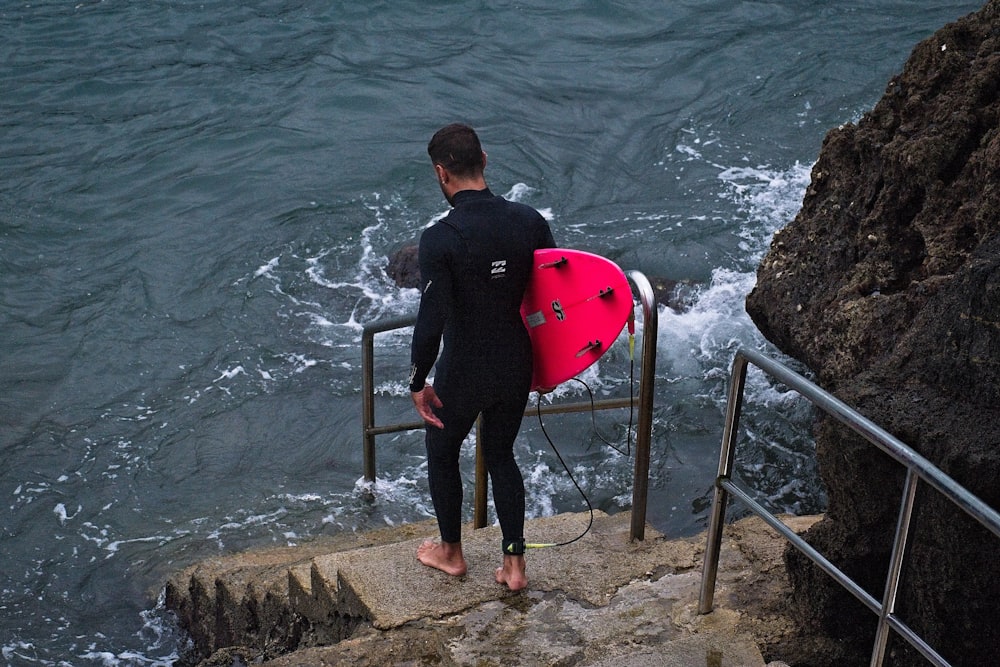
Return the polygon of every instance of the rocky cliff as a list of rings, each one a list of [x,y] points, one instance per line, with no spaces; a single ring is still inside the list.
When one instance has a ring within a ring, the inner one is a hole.
[[[994,508],[1000,508],[1000,264],[1000,0],[991,0],[978,12],[949,25],[918,45],[874,109],[857,122],[831,130],[825,140],[800,212],[775,238],[758,271],[758,284],[747,300],[747,310],[765,337],[814,371],[819,383],[921,453]],[[954,665],[995,664],[1000,628],[995,602],[1000,596],[1000,541],[944,502],[924,484],[918,496],[917,523],[903,577],[905,592],[896,610]],[[880,600],[901,496],[904,471],[858,437],[822,418],[817,427],[817,450],[829,499],[828,516],[809,531],[808,540]],[[876,618],[799,557],[789,553],[789,570],[802,620],[838,639],[846,649],[841,664],[866,664]],[[911,651],[893,642],[896,664],[910,664]]]

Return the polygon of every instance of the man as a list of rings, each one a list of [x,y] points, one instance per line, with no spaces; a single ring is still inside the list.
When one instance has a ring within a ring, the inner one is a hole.
[[[459,468],[460,447],[480,414],[485,463],[492,483],[494,502],[503,535],[503,563],[496,571],[496,581],[516,591],[526,587],[523,528],[525,507],[524,483],[512,450],[527,401],[532,373],[532,347],[518,310],[532,269],[534,250],[555,245],[548,223],[535,209],[492,195],[483,176],[487,157],[473,128],[454,123],[439,130],[428,143],[428,151],[444,197],[453,208],[447,216],[423,232],[418,249],[422,294],[412,342],[410,388],[415,407],[426,424],[429,487],[440,530],[440,542],[428,541],[418,548],[417,558],[426,565],[459,577],[468,571],[461,544],[462,481]],[[426,384],[426,378],[437,360],[434,385]],[[440,340],[445,342],[438,360]]]

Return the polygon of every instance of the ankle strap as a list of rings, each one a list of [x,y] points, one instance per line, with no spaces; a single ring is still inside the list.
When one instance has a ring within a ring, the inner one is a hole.
[[[525,540],[523,539],[511,540],[504,539],[502,543],[502,550],[505,555],[523,555],[525,552]]]

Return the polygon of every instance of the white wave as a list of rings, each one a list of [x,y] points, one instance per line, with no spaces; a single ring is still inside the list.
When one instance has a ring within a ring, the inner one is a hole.
[[[748,167],[731,167],[723,169],[717,177],[727,185],[730,197],[747,216],[741,228],[741,236],[749,243],[745,247],[747,258],[755,266],[766,251],[773,234],[786,225],[797,213],[801,206],[802,199],[810,181],[811,166],[796,162],[792,167],[783,169],[766,166]]]
[[[786,169],[767,166],[728,166],[710,163],[719,170],[717,177],[726,186],[720,196],[736,206],[743,219],[739,229],[743,254],[733,259],[733,265],[714,268],[709,282],[697,290],[694,304],[682,313],[663,307],[659,312],[658,353],[679,375],[695,377],[721,366],[726,367],[736,348],[746,345],[760,350],[768,346],[745,311],[745,299],[756,283],[756,266],[765,253],[774,234],[797,214],[809,179],[810,167],[797,163]],[[701,152],[685,145],[678,145],[677,150],[692,160],[705,160]],[[698,142],[704,147],[710,144]]]
[[[678,144],[676,147],[676,151],[686,156],[690,162],[702,159],[702,154],[695,148],[686,144]]]
[[[155,543],[162,545],[170,541],[172,538],[168,536],[150,536],[119,540],[108,542],[105,548],[109,553],[105,558],[110,558],[117,553],[122,545],[140,543]]]
[[[117,653],[106,651],[96,651],[92,650],[78,655],[82,659],[93,661],[106,667],[120,667],[124,665],[131,666],[168,667],[174,664],[179,657],[176,653],[172,653],[168,656],[160,658],[151,658],[139,652],[133,651],[128,651]],[[62,665],[67,663],[58,663]]]
[[[35,647],[33,643],[20,640],[15,640],[0,648],[0,654],[8,662],[15,658],[26,660],[30,657],[26,655],[25,652],[34,651]]]
[[[319,361],[315,359],[309,358],[302,354],[287,353],[288,354],[279,355],[292,365],[292,374],[297,374],[302,372],[317,365]]]
[[[536,192],[536,189],[522,182],[518,182],[512,186],[510,190],[502,196],[507,200],[515,202],[523,202],[531,193]],[[540,208],[536,207],[536,210],[548,221],[553,221],[554,215],[551,208],[545,207]]]
[[[381,521],[388,526],[411,522],[433,517],[434,513],[426,487],[426,461],[421,457],[415,457],[413,464],[391,474],[395,477],[377,477],[373,483],[361,477],[355,483],[356,496],[354,502],[358,498],[369,498],[361,502],[371,503]],[[356,529],[357,518],[353,516],[343,517],[347,522],[347,526],[342,524],[342,514],[331,514],[324,518],[324,523],[339,525],[349,529]]]
[[[220,376],[216,378],[213,382],[217,383],[222,380],[227,380],[232,379],[237,376],[246,374],[244,367],[242,365],[238,365],[230,369],[222,371]]]
[[[273,275],[273,271],[279,266],[280,261],[280,257],[274,257],[265,264],[257,269],[254,274],[255,278],[267,275]]]
[[[65,525],[67,521],[72,519],[82,511],[82,506],[78,505],[75,514],[69,515],[65,506],[63,503],[58,503],[55,507],[53,511],[61,525]]]
[[[356,286],[354,284],[343,281],[331,281],[325,277],[325,270],[320,261],[330,254],[330,250],[326,250],[318,255],[306,258],[307,267],[305,271],[306,276],[316,285],[329,289],[338,289]]]
[[[561,478],[556,476],[546,461],[540,460],[540,454],[538,459],[527,465],[523,475],[525,480],[526,496],[526,518],[533,518],[551,516],[555,514],[553,499],[560,496],[565,489],[558,484]]]

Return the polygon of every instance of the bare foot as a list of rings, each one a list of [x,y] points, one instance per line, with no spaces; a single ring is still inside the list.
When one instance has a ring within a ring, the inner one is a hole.
[[[516,591],[521,590],[527,587],[528,581],[526,575],[526,561],[523,555],[504,555],[503,560],[503,566],[496,569],[495,577],[498,584],[506,584],[511,591]]]
[[[461,543],[438,542],[431,540],[426,540],[417,550],[417,559],[425,565],[442,571],[453,576],[464,576],[467,571],[467,565],[462,550]]]

